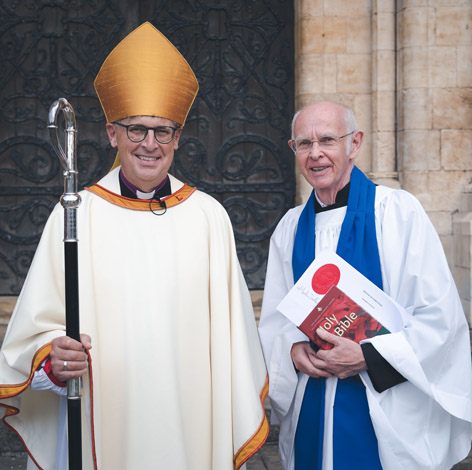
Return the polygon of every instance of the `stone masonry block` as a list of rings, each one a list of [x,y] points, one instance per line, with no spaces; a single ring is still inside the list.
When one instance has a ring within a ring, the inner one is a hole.
[[[363,130],[367,135],[371,135],[372,125],[372,97],[370,93],[366,93],[362,94],[357,94],[354,96],[354,100],[352,108],[356,117],[357,124],[359,129]],[[364,135],[364,146],[366,139],[366,135]]]
[[[449,269],[450,269],[452,273],[453,266],[453,239],[452,235],[443,235],[439,234],[439,236],[445,255],[448,262]]]
[[[455,46],[460,45],[472,45],[472,5],[469,1],[467,5],[454,7],[440,7],[436,9],[436,21],[435,25],[436,37],[436,45],[443,45]]]
[[[323,0],[296,0],[295,7],[295,11],[299,12],[300,17],[308,17],[310,16],[315,17],[323,15]]]
[[[336,93],[337,89],[337,58],[335,54],[323,54],[323,91],[327,93]]]
[[[450,211],[432,211],[428,213],[428,214],[437,232],[441,236],[452,236],[452,216]]]
[[[375,29],[375,35],[376,41],[372,46],[373,50],[387,50],[391,51],[395,50],[395,25],[394,16],[393,12],[389,11],[387,12],[378,12],[373,22],[373,26]]]
[[[295,102],[295,110],[297,111],[301,109],[307,105],[320,100],[325,100],[336,101],[342,103],[347,104],[345,99],[346,95],[342,95],[335,93],[326,93],[315,90],[311,91],[311,92],[303,94],[297,94]],[[348,106],[352,104],[350,100]]]
[[[468,129],[460,130],[453,129],[447,130],[448,129],[441,131],[441,165],[443,169],[452,170],[472,170],[472,130]]]
[[[472,47],[468,46],[458,46],[457,49],[457,86],[462,87],[472,87]]]
[[[432,7],[436,8],[441,7],[461,7],[465,6],[470,5],[470,0],[428,0],[428,4]]]
[[[451,208],[458,207],[462,189],[470,180],[471,172],[468,173],[463,171],[432,171],[428,173],[429,181],[428,187],[424,189],[429,192],[432,206],[428,207],[428,210],[451,211]]]
[[[403,168],[406,171],[412,171],[439,170],[439,132],[428,130],[407,130],[399,134],[399,145],[402,156]]]
[[[472,268],[471,262],[472,254],[472,236],[471,232],[472,218],[472,213],[466,213],[454,218],[453,228],[454,236],[454,247],[455,265],[463,268],[470,269]]]
[[[346,52],[351,53],[370,53],[372,49],[371,28],[371,21],[370,17],[346,17]]]
[[[466,173],[457,171],[431,171],[427,172],[421,171],[402,171],[402,187],[416,196],[420,201],[427,212],[436,211],[441,211],[446,212],[458,206],[460,197],[461,189],[471,176]]]
[[[398,0],[398,4],[397,5],[398,11],[400,11],[407,8],[422,7],[428,6],[429,1],[427,0]]]
[[[324,14],[328,16],[344,16],[349,17],[370,16],[371,2],[370,0],[358,0],[354,1],[338,0],[324,0]]]
[[[418,188],[423,188],[427,187],[428,183],[428,172],[413,172],[403,171],[401,174],[402,184],[402,188],[410,192],[416,196],[419,193]]]
[[[427,45],[428,33],[428,8],[424,7],[415,7],[413,8],[406,8],[400,11],[398,18],[398,38],[400,47],[415,47]]]
[[[370,54],[339,54],[337,58],[337,91],[341,93],[371,93],[371,62]]]
[[[426,87],[425,79],[428,75],[428,64],[427,47],[423,46],[417,46],[413,47],[404,48],[399,55],[399,88],[401,89]]]
[[[395,135],[393,131],[391,132],[374,132],[372,135],[372,172],[391,172],[395,171]]]
[[[373,72],[372,76],[373,86],[373,91],[390,91],[395,89],[395,55],[394,51],[382,50],[372,53],[372,62]]]
[[[472,129],[472,88],[436,88],[432,90],[433,96],[433,128],[438,129]]]
[[[401,109],[401,117],[402,129],[408,130],[415,129],[422,129],[427,130],[432,128],[432,118],[431,99],[429,95],[429,89],[425,88],[411,88],[402,90],[401,95],[402,104]]]
[[[372,131],[386,132],[395,131],[395,91],[379,91],[372,94]]]
[[[377,12],[378,14],[386,12],[387,13],[394,13],[395,9],[395,2],[391,0],[374,0],[373,5],[373,10]]]
[[[300,24],[300,48],[301,54],[313,54],[346,53],[346,21],[344,17],[325,17],[312,17],[301,19]]]
[[[472,212],[472,184],[466,184],[462,189],[461,195],[460,198],[459,211],[462,212]]]
[[[432,87],[443,87],[441,88],[454,87],[457,85],[457,56],[455,47],[439,46],[429,47],[429,59],[428,63],[429,73],[429,85]]]
[[[324,86],[323,65],[324,67],[323,56],[319,54],[310,54],[302,57],[297,66],[297,94],[303,94],[323,91]]]

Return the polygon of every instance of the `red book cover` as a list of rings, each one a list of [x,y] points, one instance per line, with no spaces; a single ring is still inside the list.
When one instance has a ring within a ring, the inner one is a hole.
[[[332,349],[332,344],[323,340],[316,335],[316,330],[320,327],[331,333],[344,338],[350,339],[358,343],[364,339],[371,338],[375,335],[389,333],[387,329],[341,290],[337,287],[333,285],[302,323],[299,325],[299,329],[305,333],[313,342],[316,346],[322,349]]]

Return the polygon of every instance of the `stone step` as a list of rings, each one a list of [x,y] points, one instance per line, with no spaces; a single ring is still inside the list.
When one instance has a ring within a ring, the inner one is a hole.
[[[20,441],[13,432],[0,423],[0,470],[26,470],[27,455],[24,451]],[[278,454],[278,447],[277,443],[278,435],[278,427],[271,426],[268,439],[265,444],[247,463],[247,470],[282,470]],[[452,470],[472,470],[472,451],[465,460],[454,466]]]

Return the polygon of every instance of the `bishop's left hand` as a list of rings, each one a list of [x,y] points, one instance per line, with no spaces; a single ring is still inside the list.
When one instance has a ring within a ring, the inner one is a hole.
[[[316,356],[324,362],[323,369],[335,376],[342,379],[356,375],[360,372],[367,369],[367,367],[361,347],[359,344],[349,339],[342,338],[321,328],[317,328],[316,334],[322,339],[334,345],[333,349],[327,350],[319,350]]]

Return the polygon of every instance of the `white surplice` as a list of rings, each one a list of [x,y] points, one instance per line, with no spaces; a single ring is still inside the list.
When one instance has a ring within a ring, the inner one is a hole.
[[[131,210],[112,203],[88,191],[84,191],[78,212],[80,316],[81,331],[92,336],[91,373],[84,377],[82,434],[84,469],[126,469],[231,470],[239,465],[263,443],[268,433],[262,404],[267,377],[249,293],[238,262],[230,220],[222,206],[210,196],[197,191],[159,217],[148,210]],[[42,469],[54,469],[61,397],[51,391],[37,391],[27,387],[38,364],[47,354],[49,341],[64,333],[63,209],[58,204],[49,218],[9,326],[0,356],[0,381],[1,405],[13,414],[4,420],[18,432],[30,454]],[[105,177],[99,184],[114,193],[119,194],[118,168]],[[183,184],[171,177],[172,193],[181,190]]]
[[[472,431],[472,380],[469,330],[461,304],[439,237],[419,202],[408,192],[377,186],[375,208],[376,230],[384,290],[412,316],[401,332],[376,337],[370,340],[377,351],[408,380],[381,393],[376,392],[366,371],[360,374],[366,388],[370,414],[378,441],[383,470],[449,470],[452,465],[466,457],[471,447]],[[292,323],[275,309],[293,285],[292,260],[294,237],[303,205],[290,210],[280,222],[271,239],[266,282],[259,331],[269,372],[269,393],[275,422],[281,423],[279,448],[284,470],[294,469],[293,443],[307,376],[295,371],[290,354],[293,343],[308,340]],[[327,249],[335,251],[346,211],[345,207],[317,213],[315,253]],[[337,378],[328,378],[326,387],[325,434],[323,449],[323,470],[332,470],[332,414]]]

